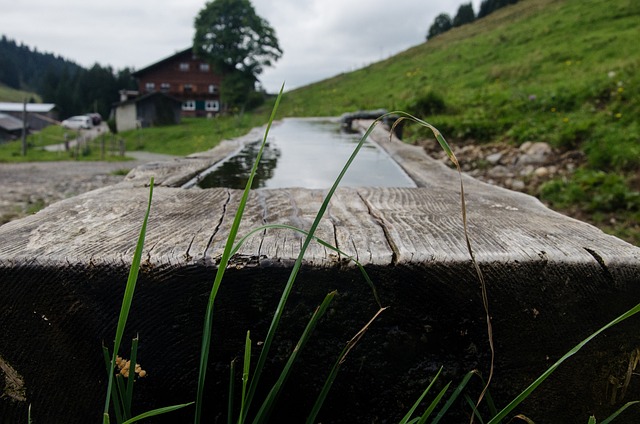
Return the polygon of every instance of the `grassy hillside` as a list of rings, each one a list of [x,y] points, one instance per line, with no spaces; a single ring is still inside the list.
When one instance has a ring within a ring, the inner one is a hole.
[[[31,99],[38,103],[42,102],[40,96],[34,93],[18,90],[8,87],[0,83],[0,102],[22,102],[25,98],[29,101]]]
[[[626,238],[640,244],[640,179],[637,174],[640,162],[640,58],[637,45],[640,38],[640,2],[633,0],[522,0],[473,23],[452,30],[384,61],[352,73],[344,74],[288,93],[280,108],[284,115],[303,116],[336,115],[353,110],[383,108],[411,112],[437,126],[450,141],[471,140],[475,142],[500,141],[518,145],[526,141],[545,141],[562,149],[576,148],[587,152],[588,165],[574,179],[547,185],[539,195],[556,207],[581,209],[590,212],[594,222],[627,222],[621,230],[635,232]],[[425,132],[409,128],[406,132],[409,141],[430,136]]]

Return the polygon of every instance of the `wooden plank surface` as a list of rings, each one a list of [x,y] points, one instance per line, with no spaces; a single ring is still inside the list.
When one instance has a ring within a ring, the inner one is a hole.
[[[32,216],[0,227],[0,261],[27,260],[79,263],[90,261],[129,263],[142,220],[148,193],[148,178],[154,176],[160,184],[155,190],[145,252],[148,263],[178,265],[196,261],[215,261],[221,254],[241,196],[239,189],[185,189],[173,186],[171,180],[184,182],[185,178],[174,179],[172,172],[182,175],[195,172],[193,165],[172,161],[133,171],[125,182],[57,203]],[[389,137],[385,129],[377,128],[371,136],[420,184],[419,188],[342,188],[338,190],[315,235],[366,264],[418,264],[432,262],[466,262],[469,258],[463,234],[459,178],[457,172],[430,158],[422,151]],[[634,263],[640,259],[640,249],[604,233],[592,226],[551,211],[533,197],[494,186],[464,176],[470,236],[478,259],[482,262],[547,260],[574,263],[596,261],[601,264]],[[290,189],[261,190],[252,191],[244,216],[239,237],[264,224],[286,224],[308,231],[324,198],[324,190]],[[290,230],[269,229],[251,237],[239,252],[240,261],[261,261],[265,265],[295,260],[300,250],[304,236]],[[329,266],[341,262],[338,254],[313,242],[304,258],[317,266]],[[225,143],[218,151],[194,156],[219,159],[237,143]],[[259,133],[254,132],[242,138],[237,144],[255,139]]]
[[[339,189],[315,235],[365,263],[381,265],[396,263],[461,262],[469,260],[462,229],[459,194],[432,188]],[[141,224],[149,189],[123,183],[57,203],[30,217],[0,226],[0,261],[31,260],[77,263],[89,262],[129,262]],[[631,263],[640,259],[639,249],[589,225],[553,212],[521,195],[478,185],[469,189],[467,200],[470,236],[478,259],[482,262],[548,260],[571,262],[594,261],[598,256],[606,264],[621,261]],[[199,260],[214,261],[222,252],[242,191],[219,188],[203,190],[155,187],[144,257],[151,263],[180,265]],[[308,230],[323,200],[324,192],[319,190],[279,189],[255,191],[251,194],[239,233],[239,237],[264,224],[285,224]],[[240,257],[274,263],[296,259],[304,237],[290,230],[270,229],[253,236],[239,252]],[[313,242],[305,258],[316,266],[329,266],[340,261],[335,252]]]

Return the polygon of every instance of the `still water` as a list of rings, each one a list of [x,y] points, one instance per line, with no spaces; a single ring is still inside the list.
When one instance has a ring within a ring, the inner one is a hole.
[[[252,188],[276,188],[299,187],[314,189],[330,188],[333,183],[360,140],[360,135],[342,132],[339,123],[335,120],[311,118],[288,118],[272,126]],[[374,143],[367,141],[362,148],[341,182],[340,187],[415,187],[415,184],[389,155]],[[223,187],[244,189],[260,146],[261,140],[244,146],[240,153],[218,164],[202,174],[197,185],[202,188]]]

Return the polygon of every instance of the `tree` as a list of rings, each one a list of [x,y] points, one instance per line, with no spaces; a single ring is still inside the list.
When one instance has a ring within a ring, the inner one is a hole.
[[[480,18],[484,17],[499,9],[511,4],[514,4],[518,2],[518,0],[483,0],[480,5],[479,11],[477,17]]]
[[[243,101],[253,89],[264,67],[271,66],[273,62],[279,59],[282,55],[274,29],[262,18],[258,16],[249,0],[214,0],[207,3],[197,16],[195,22],[194,53],[200,57],[210,62],[217,71],[222,73],[223,77],[221,92],[231,93],[225,87],[226,80],[234,87],[226,87],[236,89],[244,87],[249,93],[240,93],[222,100],[231,102],[229,106],[244,106],[233,102]],[[251,84],[241,83],[247,81]]]
[[[434,22],[429,29],[427,36],[427,40],[428,40],[434,37],[451,29],[452,27],[452,21],[451,16],[445,13],[441,13],[435,18]]]
[[[475,14],[473,9],[472,2],[467,4],[460,5],[457,13],[452,22],[453,27],[458,27],[465,24],[472,23],[475,19]]]

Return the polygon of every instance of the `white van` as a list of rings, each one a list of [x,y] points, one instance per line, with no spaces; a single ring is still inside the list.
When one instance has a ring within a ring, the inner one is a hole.
[[[87,129],[92,128],[93,124],[91,118],[87,116],[74,116],[62,121],[61,125],[65,128],[70,129]]]

